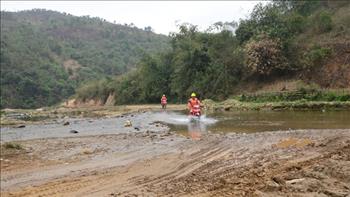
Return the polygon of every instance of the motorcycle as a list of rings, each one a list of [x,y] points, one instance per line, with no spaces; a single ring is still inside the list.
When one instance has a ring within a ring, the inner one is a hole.
[[[201,116],[201,109],[200,105],[193,105],[193,107],[191,111],[190,112],[189,117],[190,115],[190,120],[193,121],[199,121]]]

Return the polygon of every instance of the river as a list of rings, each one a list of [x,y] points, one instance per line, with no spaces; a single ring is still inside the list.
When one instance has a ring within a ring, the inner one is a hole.
[[[126,133],[164,130],[164,128],[153,123],[158,122],[163,123],[170,127],[170,131],[175,131],[181,134],[187,135],[192,132],[209,133],[227,132],[246,133],[282,130],[309,129],[350,129],[350,111],[250,111],[219,112],[208,115],[203,115],[199,121],[191,121],[184,112],[163,111],[161,112],[149,112],[132,114],[107,118],[98,118],[88,119],[84,118],[78,119],[60,119],[32,125],[28,125],[24,128],[4,127],[1,128],[1,141],[7,141],[37,139],[43,138],[98,135]],[[126,121],[131,121],[132,126],[126,128],[124,125]],[[72,135],[71,130],[75,130],[79,132]],[[69,122],[69,125],[65,126],[64,122]]]

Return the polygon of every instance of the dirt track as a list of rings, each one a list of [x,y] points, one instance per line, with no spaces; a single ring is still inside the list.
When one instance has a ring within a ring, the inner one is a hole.
[[[12,152],[2,152],[1,169],[1,196],[272,196],[348,196],[350,192],[350,130],[304,130],[269,132],[250,134],[206,134],[201,136],[199,141],[169,132],[165,126],[157,132],[122,133],[113,135],[86,136],[27,140],[19,142],[25,149]]]

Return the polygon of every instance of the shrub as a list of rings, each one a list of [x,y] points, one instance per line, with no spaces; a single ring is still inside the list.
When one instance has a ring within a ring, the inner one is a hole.
[[[259,75],[263,75],[267,76],[271,74],[274,70],[283,70],[287,68],[286,59],[282,52],[281,45],[278,39],[272,39],[267,37],[263,35],[258,41],[254,40],[250,41],[246,46],[245,49],[247,56],[247,65],[253,73],[258,73]]]
[[[318,33],[323,33],[331,31],[333,27],[333,23],[332,21],[331,14],[329,12],[325,11],[321,11],[316,17],[314,21],[316,25],[316,29]]]
[[[311,66],[315,66],[321,64],[325,60],[332,54],[332,50],[330,48],[322,47],[321,47],[317,45],[313,47],[307,55],[308,64]]]
[[[296,13],[292,13],[287,19],[290,31],[296,33],[300,33],[304,31],[306,26],[306,20],[303,16]]]

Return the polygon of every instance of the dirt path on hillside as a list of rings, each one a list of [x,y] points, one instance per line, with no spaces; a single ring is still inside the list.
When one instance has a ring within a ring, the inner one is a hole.
[[[11,152],[2,152],[1,159],[1,196],[272,196],[348,196],[350,192],[350,130],[304,130],[269,132],[249,134],[206,134],[201,136],[199,141],[173,133],[164,128],[157,132],[147,131],[135,133],[126,133],[99,135],[26,140],[18,142],[25,149]]]

